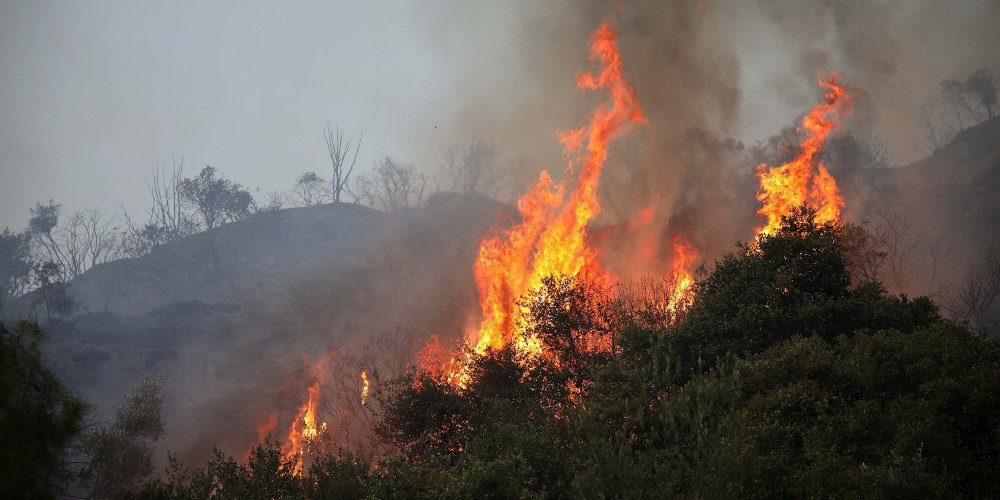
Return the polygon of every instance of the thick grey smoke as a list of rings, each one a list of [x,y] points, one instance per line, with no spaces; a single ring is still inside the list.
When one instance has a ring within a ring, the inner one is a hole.
[[[917,114],[926,100],[940,97],[940,80],[964,77],[980,66],[996,66],[993,57],[1000,38],[993,24],[1000,13],[1000,2],[943,3],[939,2],[730,2],[705,0],[688,2],[630,1],[517,2],[501,6],[429,8],[421,19],[429,42],[445,60],[461,61],[465,76],[456,79],[453,122],[443,130],[456,136],[474,130],[499,145],[514,182],[514,194],[543,167],[558,174],[563,164],[552,133],[580,124],[596,99],[574,89],[575,73],[587,69],[586,44],[590,33],[614,11],[627,76],[633,83],[650,122],[648,128],[634,131],[614,151],[601,181],[606,221],[631,219],[639,207],[657,205],[658,219],[672,222],[710,256],[729,248],[733,241],[747,238],[756,220],[755,179],[730,137],[749,147],[793,125],[822,95],[815,79],[836,70],[856,94],[854,114],[844,128],[861,142],[885,142],[896,165],[918,159],[922,129]],[[846,178],[847,217],[861,218],[872,187]]]

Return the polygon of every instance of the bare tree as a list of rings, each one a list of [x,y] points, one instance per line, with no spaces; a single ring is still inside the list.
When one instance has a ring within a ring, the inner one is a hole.
[[[869,230],[870,226],[867,220],[861,224],[845,223],[841,229],[841,239],[853,284],[858,284],[862,282],[881,282],[888,257],[886,232],[879,229]]]
[[[887,256],[886,264],[888,268],[891,283],[898,294],[905,291],[916,274],[910,265],[917,256],[916,251],[920,248],[923,235],[919,232],[914,233],[911,223],[900,212],[879,209],[880,222],[876,230],[882,232]]]
[[[939,236],[930,240],[926,245],[930,262],[929,268],[930,272],[927,278],[927,290],[932,290],[935,284],[941,264],[943,263],[950,253],[952,248],[951,244],[946,244],[944,238]]]
[[[981,67],[964,80],[945,79],[940,82],[941,92],[947,106],[940,111],[932,102],[925,104],[917,113],[923,129],[922,151],[927,154],[931,154],[949,141],[961,131],[982,121],[994,118],[997,114],[997,89],[1000,81],[992,70],[986,67]]]
[[[943,113],[939,111],[938,107],[933,101],[928,101],[919,109],[917,119],[921,125],[922,135],[917,147],[923,153],[927,155],[931,155],[950,141],[957,132],[943,117]]]
[[[149,213],[149,220],[147,224],[160,228],[167,241],[182,237],[194,232],[194,223],[190,215],[185,208],[181,188],[183,177],[184,160],[174,157],[169,172],[163,164],[158,164],[152,168],[151,177],[146,180],[147,189],[152,203]]]
[[[956,320],[968,323],[971,328],[987,335],[996,335],[1000,330],[1000,281],[1000,253],[994,248],[990,248],[984,264],[974,272],[966,276],[965,281],[958,285],[953,285],[943,289],[941,303],[947,312]]]
[[[295,184],[292,189],[292,194],[301,206],[310,206],[323,203],[327,198],[328,192],[325,180],[314,172],[303,172],[297,179]]]
[[[120,231],[115,215],[105,219],[97,209],[90,209],[82,212],[82,222],[85,240],[87,244],[88,252],[86,256],[88,269],[122,257],[122,249]]]
[[[351,139],[345,139],[343,130],[338,125],[333,127],[328,123],[324,131],[324,136],[332,167],[331,190],[331,195],[333,203],[340,203],[343,195],[347,190],[351,176],[355,167],[359,150],[363,137],[363,132],[355,144]],[[354,146],[354,152],[351,156],[351,147]]]
[[[464,146],[451,147],[445,153],[444,159],[439,168],[439,182],[443,188],[455,192],[470,194],[479,193],[492,197],[496,196],[501,188],[502,172],[496,159],[496,149],[477,136]]]
[[[104,218],[96,208],[75,212],[59,221],[60,206],[50,201],[48,205],[37,204],[32,211],[31,225],[35,244],[34,248],[35,260],[41,262],[50,261],[59,264],[61,271],[61,280],[67,281],[82,274],[92,267],[121,257],[122,253],[121,241],[115,216]]]
[[[405,209],[416,207],[422,202],[427,184],[428,179],[426,175],[416,173],[412,166],[400,163],[387,156],[374,166],[373,170],[359,177],[355,184],[357,201],[361,201],[369,206],[392,214],[396,214]]]
[[[256,206],[256,212],[259,213],[273,212],[284,209],[289,203],[288,197],[285,192],[278,190],[269,190],[264,195],[264,203],[260,204]]]
[[[863,143],[863,153],[862,166],[867,169],[876,169],[891,168],[894,164],[894,160],[891,148],[885,138],[879,135],[873,135],[871,138]]]

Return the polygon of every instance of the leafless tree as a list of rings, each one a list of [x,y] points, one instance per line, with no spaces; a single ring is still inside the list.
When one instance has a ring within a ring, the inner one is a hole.
[[[901,293],[906,291],[912,279],[917,275],[911,264],[917,256],[917,251],[920,247],[923,236],[921,232],[914,232],[912,225],[902,213],[885,209],[879,209],[878,213],[880,220],[876,231],[884,233],[885,250],[887,254],[886,264],[889,272],[889,278],[895,291]]]
[[[310,206],[323,203],[327,200],[328,192],[325,180],[314,172],[303,172],[297,179],[292,189],[292,194],[300,206]]]
[[[941,109],[931,101],[925,104],[918,112],[918,117],[923,129],[922,143],[920,149],[926,154],[930,154],[946,144],[960,132],[966,128],[997,116],[997,93],[999,81],[995,73],[989,68],[983,67],[973,72],[966,80],[942,80],[940,84],[945,106]]]
[[[331,190],[330,190],[333,203],[340,203],[344,194],[350,185],[349,181],[355,167],[360,146],[363,138],[363,133],[354,144],[351,139],[345,139],[343,130],[338,125],[333,127],[328,123],[324,131],[324,136],[332,167]],[[351,152],[352,145],[355,149],[352,156]]]
[[[922,135],[917,147],[923,153],[927,155],[932,154],[952,140],[959,130],[956,130],[949,120],[946,119],[945,115],[933,101],[928,101],[918,110],[917,119],[921,125]]]
[[[119,232],[115,217],[105,218],[96,208],[75,212],[59,221],[60,206],[51,202],[47,205],[38,204],[32,211],[31,225],[34,238],[34,257],[37,262],[53,262],[60,265],[62,281],[68,281],[82,274],[92,267],[120,257],[121,251]]]
[[[405,209],[416,207],[423,201],[428,179],[426,175],[417,173],[412,166],[400,163],[389,157],[385,157],[374,166],[373,170],[359,177],[355,184],[356,198],[369,206],[392,214],[396,214]]]
[[[341,448],[377,451],[378,445],[372,434],[372,427],[378,410],[378,400],[374,397],[381,381],[391,379],[403,374],[414,358],[414,354],[418,349],[419,335],[412,329],[395,328],[373,335],[365,342],[335,351],[324,365],[326,382],[321,389],[322,412],[330,418],[332,431],[324,437],[329,441],[319,444],[332,451]]]
[[[104,218],[98,210],[92,209],[82,212],[83,219],[82,224],[89,250],[87,257],[88,261],[88,267],[93,267],[122,257],[122,247],[120,239],[120,227],[115,216]]]
[[[878,228],[871,228],[869,221],[865,221],[861,224],[846,223],[841,228],[841,239],[853,284],[864,282],[881,282],[888,257],[886,232]]]
[[[884,137],[877,135],[873,135],[870,139],[864,142],[863,163],[863,167],[867,169],[876,169],[891,168],[894,164],[894,160],[892,151]]]
[[[945,310],[956,320],[968,323],[974,330],[987,335],[996,335],[1000,330],[1000,271],[1000,253],[994,248],[990,248],[984,264],[974,272],[966,276],[963,283],[943,288],[941,303]]]
[[[452,147],[445,151],[444,159],[439,168],[439,187],[450,191],[468,194],[480,193],[487,196],[494,197],[498,194],[502,186],[503,173],[498,164],[496,149],[477,136],[463,146]]]
[[[269,190],[264,195],[264,203],[256,205],[256,212],[259,213],[274,212],[286,208],[289,204],[288,197],[285,192],[278,190]]]
[[[929,274],[927,277],[927,290],[932,290],[936,282],[941,265],[951,252],[952,246],[946,243],[943,237],[938,237],[930,240],[926,245],[929,258]]]
[[[185,236],[194,232],[194,223],[191,216],[185,209],[181,189],[183,177],[184,160],[175,157],[169,170],[163,164],[157,164],[152,168],[150,177],[146,181],[147,188],[152,204],[149,210],[149,224],[162,229],[164,233],[170,240]]]

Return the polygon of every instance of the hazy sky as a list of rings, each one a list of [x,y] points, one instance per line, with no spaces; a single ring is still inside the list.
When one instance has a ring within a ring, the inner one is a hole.
[[[477,131],[464,129],[454,115],[469,112],[465,102],[509,94],[538,68],[525,67],[520,26],[543,16],[535,26],[556,27],[565,17],[555,4],[400,1],[332,2],[264,2],[0,1],[0,227],[23,228],[33,203],[52,198],[70,211],[96,206],[108,214],[119,211],[119,201],[139,220],[147,207],[144,180],[153,165],[184,157],[188,176],[209,163],[243,185],[265,190],[290,188],[297,175],[310,169],[325,175],[327,161],[322,132],[327,121],[338,123],[350,134],[365,133],[358,166],[368,169],[376,158],[386,154],[430,172],[441,148],[465,141]],[[787,125],[816,98],[813,75],[802,71],[797,56],[830,49],[832,63],[862,61],[853,77],[872,85],[887,80],[909,87],[910,66],[919,63],[922,84],[933,91],[939,78],[954,77],[941,65],[959,60],[963,72],[982,63],[998,37],[993,13],[996,2],[967,2],[956,12],[948,2],[900,2],[872,0],[877,12],[820,1],[801,8],[802,2],[706,2],[708,14],[723,28],[719,44],[732,46],[739,62],[739,111],[728,131],[743,141],[764,137]],[[871,45],[843,27],[857,25],[861,34],[882,30]],[[874,47],[895,70],[884,78],[879,72],[884,60],[869,57]],[[503,103],[492,103],[481,122],[505,112]],[[907,120],[913,101],[892,106]],[[504,138],[489,138],[502,150]],[[537,130],[544,139],[555,130]],[[897,26],[884,28],[890,17]]]
[[[116,211],[118,197],[131,212],[145,210],[144,180],[154,162],[169,162],[173,155],[185,158],[187,175],[209,163],[243,184],[268,189],[289,187],[297,174],[307,170],[323,171],[327,159],[321,131],[328,120],[339,123],[350,133],[365,132],[360,163],[365,168],[381,153],[409,159],[414,151],[412,131],[433,126],[448,80],[440,61],[431,56],[414,27],[409,4],[397,2],[322,3],[274,2],[265,5],[245,2],[47,2],[32,1],[0,4],[0,196],[0,226],[23,227],[33,202],[51,198],[73,210],[98,205],[106,211]]]

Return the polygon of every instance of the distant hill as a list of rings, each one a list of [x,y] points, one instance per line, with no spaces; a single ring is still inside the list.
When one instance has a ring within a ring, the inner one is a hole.
[[[477,306],[471,266],[481,238],[497,221],[509,218],[509,207],[482,197],[439,193],[419,209],[396,216],[351,204],[328,204],[264,213],[158,247],[144,257],[99,265],[70,282],[70,290],[82,303],[83,312],[64,322],[50,322],[46,354],[67,384],[106,415],[123,394],[149,374],[164,378],[168,431],[164,448],[180,451],[182,457],[204,459],[215,443],[237,450],[253,439],[255,419],[275,405],[275,397],[306,355],[312,357],[365,340],[375,333],[405,326],[426,335],[435,331],[459,333],[465,326],[461,311],[473,312]],[[219,252],[221,267],[217,271],[208,257],[209,243]]]
[[[962,131],[951,142],[928,157],[906,166],[890,169],[880,169],[873,174],[875,190],[865,218],[877,220],[877,210],[892,210],[905,215],[910,235],[921,237],[919,254],[925,247],[939,241],[948,254],[940,273],[953,281],[974,270],[984,257],[986,249],[1000,243],[1000,116]],[[915,286],[909,293],[934,293],[934,286],[922,289]],[[913,273],[924,273],[922,269],[914,269]],[[926,264],[914,261],[914,267]]]

